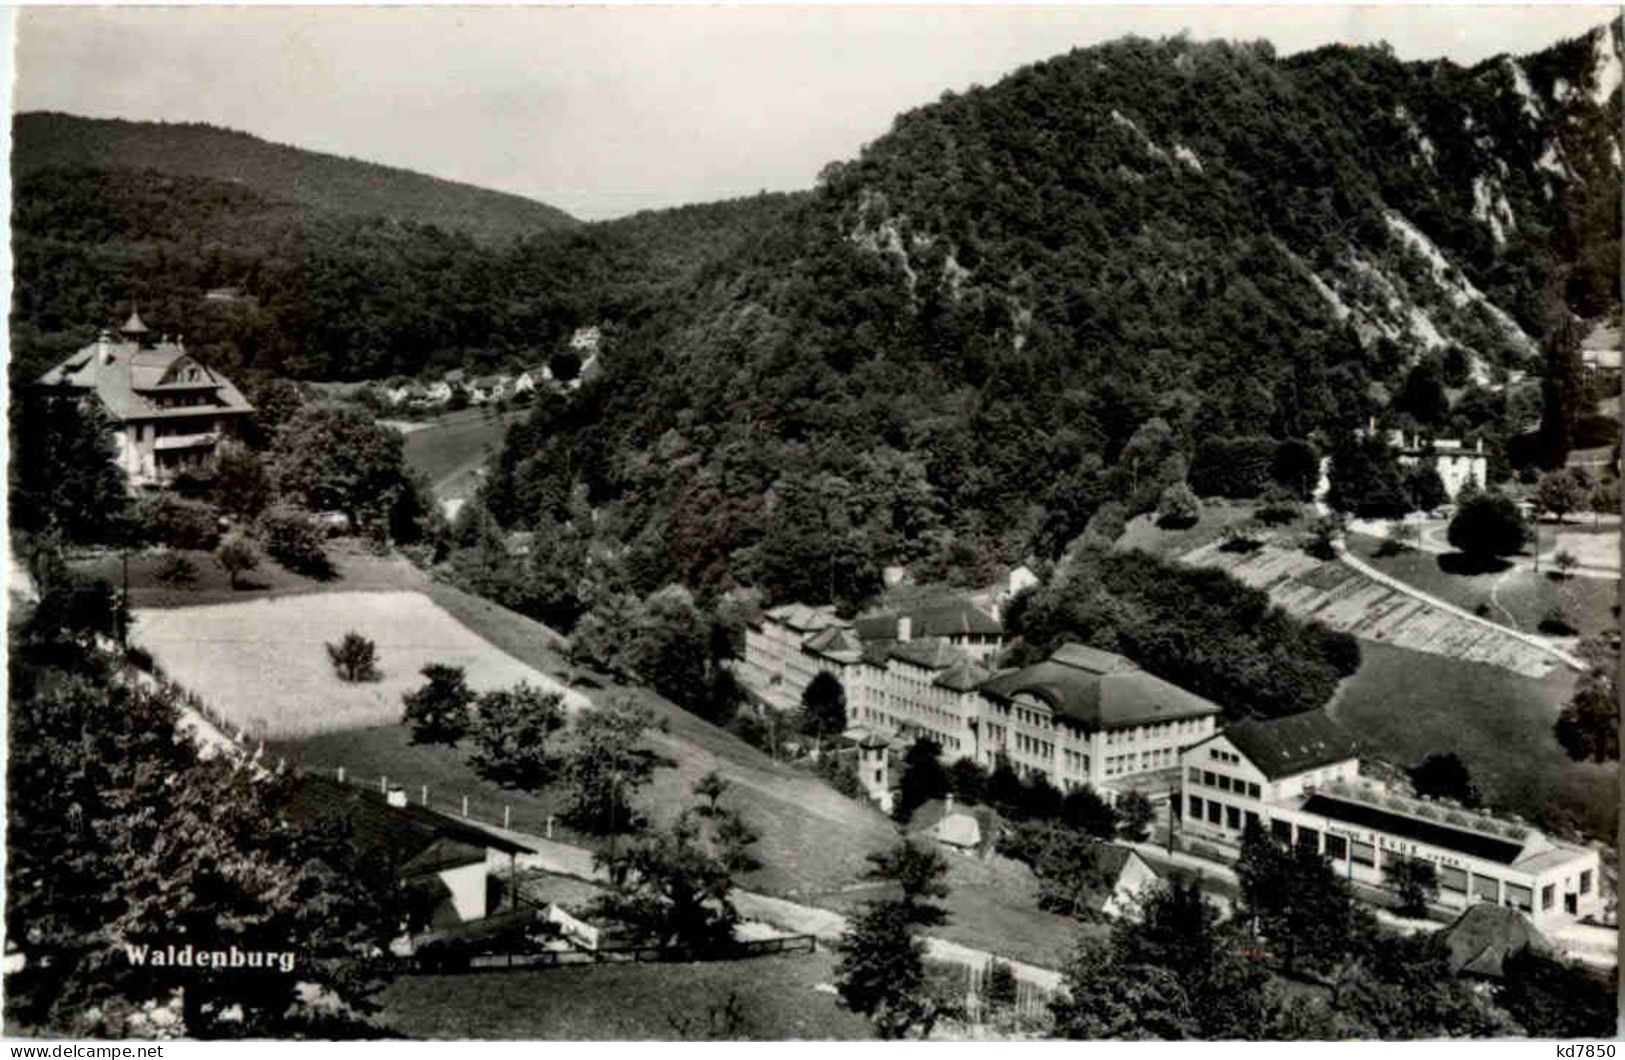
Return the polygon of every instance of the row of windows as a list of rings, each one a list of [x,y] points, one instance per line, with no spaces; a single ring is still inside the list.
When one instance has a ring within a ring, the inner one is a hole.
[[[1047,741],[1038,740],[1017,731],[1015,738],[1017,750],[1027,754],[1049,758],[1053,756],[1054,744]]]
[[[1157,723],[1118,730],[1108,730],[1105,734],[1105,743],[1109,746],[1147,740],[1161,740],[1174,735],[1189,735],[1201,732],[1204,718],[1196,718]]]
[[[1063,748],[1063,767],[1066,772],[1088,776],[1090,765],[1089,755]]]
[[[1198,822],[1205,821],[1210,824],[1239,832],[1243,830],[1247,825],[1260,823],[1260,817],[1253,811],[1244,811],[1238,807],[1222,803],[1213,799],[1192,795],[1188,799],[1189,819]]]
[[[1105,757],[1105,775],[1112,776],[1162,768],[1173,764],[1178,752],[1176,748],[1163,748]]]
[[[1497,900],[1498,878],[1481,873],[1470,873],[1459,867],[1429,862],[1434,865],[1441,891],[1493,901]],[[1323,853],[1332,861],[1345,861],[1372,868],[1377,866],[1377,849],[1370,843],[1327,833],[1324,837]],[[1295,830],[1288,820],[1271,820],[1271,833],[1278,841],[1314,850],[1322,850],[1319,830],[1300,825]],[[1533,893],[1530,887],[1505,880],[1501,885],[1507,905],[1525,912],[1533,912]],[[1556,884],[1542,886],[1540,899],[1542,911],[1550,911],[1556,903]],[[1590,894],[1593,879],[1592,870],[1582,870],[1579,880],[1579,895]],[[1205,808],[1207,822],[1219,824],[1221,805],[1208,799]],[[1385,869],[1406,860],[1406,855],[1387,850],[1382,859]],[[1203,820],[1203,799],[1190,797],[1191,815],[1194,820]],[[1223,806],[1224,827],[1236,829],[1236,808]],[[1258,821],[1256,815],[1248,813],[1244,816],[1248,822]]]
[[[1258,784],[1188,766],[1187,771],[1188,783],[1217,788],[1222,791],[1233,791],[1253,799],[1260,799],[1262,790]]]
[[[1241,759],[1238,754],[1214,747],[1209,749],[1209,757],[1217,761],[1232,764],[1240,764]]]

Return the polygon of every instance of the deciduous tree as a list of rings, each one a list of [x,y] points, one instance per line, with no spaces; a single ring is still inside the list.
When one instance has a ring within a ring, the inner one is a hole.
[[[432,663],[424,666],[420,672],[427,680],[419,689],[403,694],[404,714],[403,723],[412,728],[412,743],[455,745],[468,731],[471,723],[470,710],[476,695],[467,685],[463,667]]]

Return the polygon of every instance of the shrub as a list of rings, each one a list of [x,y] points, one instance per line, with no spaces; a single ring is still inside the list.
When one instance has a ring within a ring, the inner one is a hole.
[[[215,554],[215,562],[227,572],[232,588],[236,588],[241,574],[254,570],[259,566],[259,554],[250,541],[241,535],[234,534],[221,543]]]
[[[306,512],[287,506],[278,506],[267,512],[261,521],[261,534],[266,551],[274,559],[289,570],[317,578],[327,578],[333,576],[333,567],[324,549],[322,532]]]
[[[1322,628],[1320,634],[1324,657],[1334,668],[1341,678],[1352,676],[1359,668],[1361,661],[1361,651],[1358,640],[1355,636],[1347,632]]]
[[[346,633],[338,644],[327,643],[325,647],[336,672],[341,680],[352,683],[376,681],[381,677],[377,664],[377,652],[375,643],[352,630]]]
[[[1187,484],[1180,482],[1169,486],[1163,491],[1158,504],[1158,525],[1170,529],[1186,528],[1195,524],[1200,516],[1200,503],[1195,493]]]
[[[214,509],[205,503],[168,494],[164,494],[144,502],[138,511],[138,519],[147,529],[148,536],[154,543],[166,545],[173,548],[206,551],[214,549],[219,542],[220,536],[218,516]]]
[[[1265,490],[1255,514],[1258,519],[1269,525],[1276,526],[1292,522],[1298,517],[1301,511],[1301,505],[1295,493],[1284,487],[1274,485]]]
[[[172,552],[166,555],[155,574],[157,579],[167,585],[180,586],[189,586],[196,581],[198,574],[196,567],[184,554]]]
[[[1567,637],[1576,635],[1577,631],[1568,620],[1566,616],[1560,607],[1553,607],[1542,618],[1538,624],[1538,630],[1542,635],[1552,636]]]

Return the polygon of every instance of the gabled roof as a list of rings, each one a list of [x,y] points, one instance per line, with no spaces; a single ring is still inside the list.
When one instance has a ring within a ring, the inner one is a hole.
[[[814,607],[797,603],[790,603],[770,609],[767,613],[768,617],[794,630],[801,632],[813,632],[822,630],[832,625],[848,625],[836,616],[833,608],[828,606]]]
[[[854,660],[861,655],[863,646],[854,632],[848,628],[841,626],[830,626],[813,635],[805,644],[805,650],[815,654],[849,660]]]
[[[122,333],[135,335],[148,333],[148,329],[139,316],[139,312],[134,310],[121,329]]]
[[[924,640],[914,640],[885,645],[886,656],[928,669],[937,670],[946,670],[966,660],[965,652],[938,637]]]
[[[105,334],[94,343],[82,349],[42,375],[37,382],[43,387],[61,387],[92,391],[111,417],[120,421],[247,413],[254,410],[229,379],[188,355],[179,344],[163,343],[153,348],[143,348],[134,342],[116,341]],[[162,408],[153,398],[153,394],[175,390],[213,391],[215,398],[211,404]],[[185,378],[194,370],[197,378]]]
[[[390,806],[382,793],[341,783],[326,777],[310,775],[300,779],[281,810],[286,820],[309,823],[338,819],[348,822],[357,854],[364,858],[381,857],[402,877],[483,861],[488,848],[511,854],[528,853],[529,848],[476,825],[434,812],[420,805]]]
[[[1147,672],[1122,656],[1077,644],[1067,644],[1056,650],[1049,659],[1031,666],[998,674],[981,685],[983,695],[1006,701],[1023,692],[1042,700],[1058,715],[1072,719],[1091,731],[1127,728],[1139,725],[1218,714],[1220,707]]]
[[[1222,735],[1256,767],[1272,780],[1356,757],[1358,749],[1353,737],[1321,709],[1267,720],[1249,719],[1224,728]]]
[[[992,675],[991,671],[966,658],[952,666],[937,677],[933,683],[953,691],[964,692],[972,691],[988,680]]]
[[[1504,960],[1526,948],[1543,955],[1552,955],[1553,949],[1549,941],[1520,910],[1485,902],[1471,904],[1451,925],[1439,930],[1438,934],[1450,951],[1450,966],[1455,973],[1497,978],[1502,977]]]
[[[971,635],[999,636],[1004,631],[1000,622],[962,598],[939,598],[920,602],[895,610],[858,618],[853,623],[862,639],[885,641],[898,640],[899,618],[910,618],[911,638],[948,637]]]

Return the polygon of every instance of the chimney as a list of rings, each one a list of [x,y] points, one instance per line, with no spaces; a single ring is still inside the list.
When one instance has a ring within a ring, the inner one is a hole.
[[[113,354],[109,342],[108,331],[104,330],[99,333],[96,345],[96,356],[102,365],[111,365],[113,358]]]
[[[403,808],[407,806],[407,795],[404,788],[396,787],[391,787],[387,794],[387,804],[392,807]]]
[[[901,642],[905,643],[911,641],[912,627],[911,617],[907,615],[900,615],[897,621],[897,639]]]
[[[945,795],[945,806],[944,819],[952,815],[954,807],[954,799],[951,792]]]

